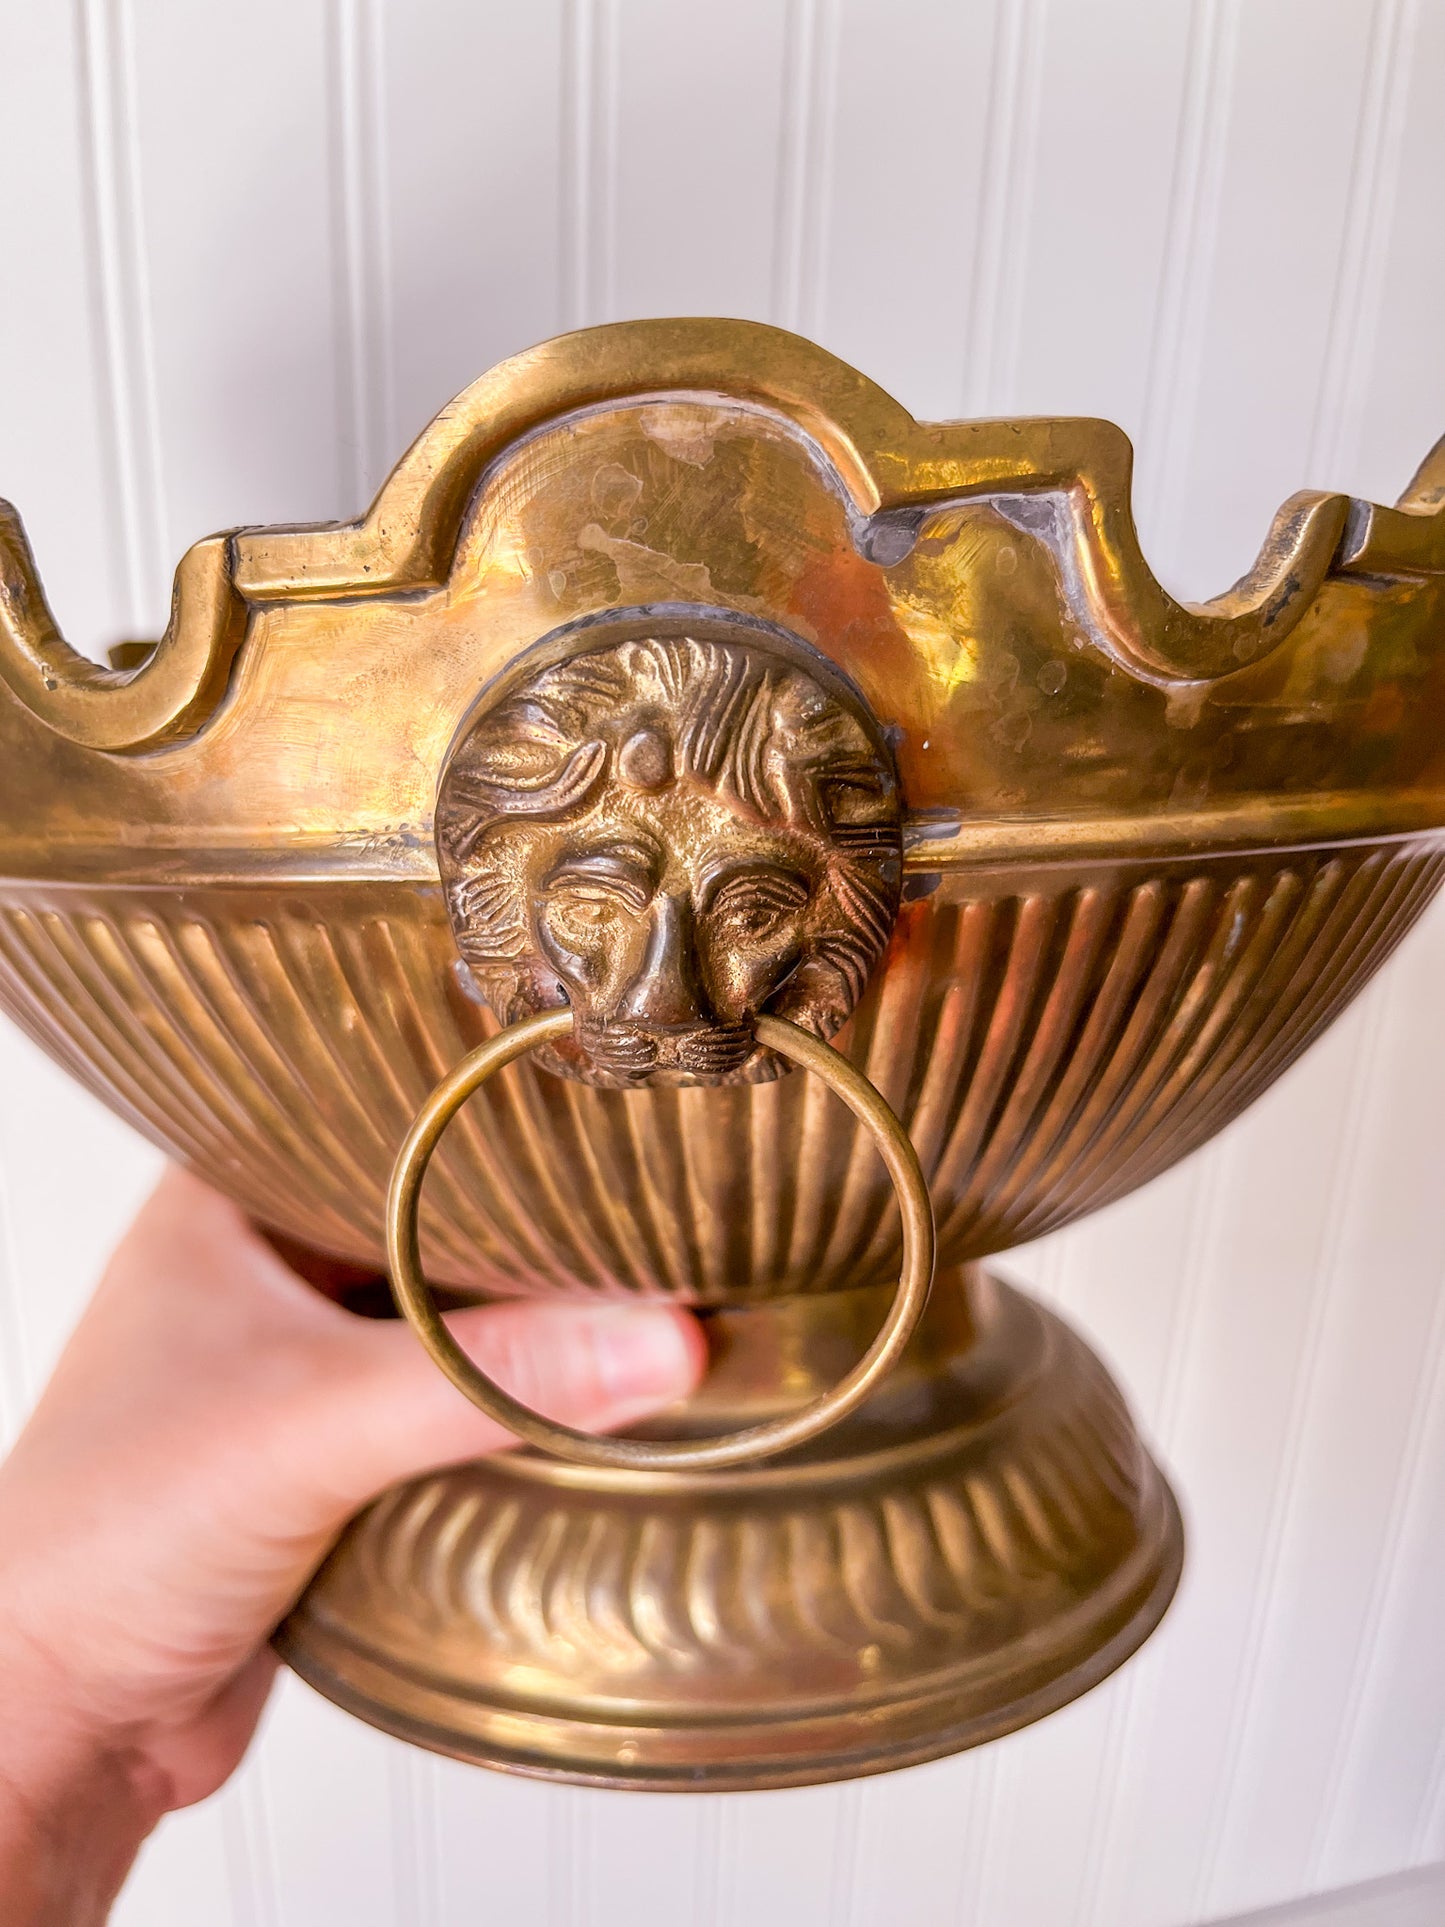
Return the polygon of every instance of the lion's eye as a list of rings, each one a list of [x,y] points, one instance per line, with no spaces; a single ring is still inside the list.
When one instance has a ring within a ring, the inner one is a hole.
[[[623,913],[624,905],[616,894],[605,889],[574,886],[556,894],[552,900],[552,913],[574,927],[593,928],[604,926]]]
[[[736,875],[723,883],[715,893],[710,907],[712,915],[735,940],[762,942],[777,936],[805,907],[809,893],[803,879],[788,873],[768,871]]]

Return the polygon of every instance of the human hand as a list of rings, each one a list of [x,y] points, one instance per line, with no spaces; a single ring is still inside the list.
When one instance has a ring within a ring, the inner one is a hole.
[[[207,1796],[227,1778],[247,1748],[276,1668],[267,1640],[349,1516],[388,1485],[435,1466],[475,1457],[510,1442],[439,1374],[405,1325],[353,1316],[301,1281],[231,1204],[185,1173],[168,1173],[119,1247],[27,1427],[0,1471],[0,1907],[9,1927],[84,1927],[102,1921],[142,1839],[164,1812]],[[447,1321],[474,1357],[509,1390],[547,1415],[590,1430],[622,1427],[691,1391],[703,1369],[704,1344],[694,1319],[666,1307],[557,1305],[533,1302],[466,1309]]]

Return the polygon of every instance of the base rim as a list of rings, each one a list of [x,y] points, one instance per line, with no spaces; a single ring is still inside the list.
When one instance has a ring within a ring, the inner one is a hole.
[[[880,1404],[798,1458],[706,1478],[597,1472],[511,1455],[426,1476],[383,1497],[354,1523],[276,1636],[277,1650],[320,1693],[382,1730],[445,1755],[536,1778],[619,1789],[718,1791],[802,1786],[900,1769],[1002,1736],[1080,1697],[1131,1656],[1159,1622],[1180,1580],[1185,1536],[1176,1501],[1100,1360],[1056,1313],[990,1275],[939,1281],[932,1350],[919,1355],[891,1413]]]
[[[682,1794],[782,1790],[877,1776],[924,1764],[1000,1739],[1065,1707],[1103,1683],[1143,1646],[1162,1620],[1177,1591],[1183,1568],[1185,1537],[1180,1509],[1168,1482],[1154,1466],[1163,1520],[1155,1556],[1119,1625],[1083,1660],[981,1714],[963,1720],[934,1719],[927,1730],[911,1739],[843,1749],[787,1765],[699,1763],[666,1771],[639,1763],[591,1767],[461,1734],[454,1723],[448,1726],[415,1717],[365,1690],[325,1661],[317,1627],[290,1619],[278,1629],[272,1644],[289,1668],[321,1696],[393,1737],[447,1757],[524,1778],[616,1791]],[[921,1707],[944,1708],[956,1689],[924,1698]],[[628,1730],[575,1721],[574,1730],[595,1734]],[[907,1702],[907,1696],[876,1708],[880,1718]],[[690,1729],[704,1742],[719,1730],[700,1724]],[[1030,1669],[1030,1675],[1050,1672],[1046,1655]],[[773,1734],[790,1730],[791,1722],[770,1723]]]

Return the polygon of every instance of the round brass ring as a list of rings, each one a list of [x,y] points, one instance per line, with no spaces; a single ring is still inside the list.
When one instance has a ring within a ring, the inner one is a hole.
[[[924,1309],[933,1276],[935,1231],[931,1201],[916,1153],[901,1123],[872,1084],[833,1047],[781,1018],[758,1017],[755,1030],[762,1044],[817,1075],[845,1102],[874,1138],[896,1189],[901,1211],[903,1252],[899,1288],[886,1318],[865,1354],[834,1388],[795,1413],[716,1439],[658,1442],[597,1436],[545,1419],[498,1387],[464,1352],[443,1322],[421,1270],[418,1218],[421,1185],[441,1135],[462,1104],[489,1077],[522,1054],[571,1031],[572,1013],[564,1009],[521,1020],[474,1050],[432,1090],[410,1127],[393,1169],[387,1199],[387,1247],[395,1300],[438,1366],[471,1401],[514,1435],[549,1453],[583,1464],[646,1470],[720,1469],[778,1453],[816,1436],[859,1406],[903,1352]]]

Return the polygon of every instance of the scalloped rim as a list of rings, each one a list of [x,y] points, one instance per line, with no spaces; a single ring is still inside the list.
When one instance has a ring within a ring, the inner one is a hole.
[[[775,411],[816,441],[869,522],[964,499],[1050,497],[1050,545],[1068,558],[1101,640],[1142,679],[1167,682],[1212,680],[1262,656],[1289,635],[1333,569],[1374,575],[1445,573],[1445,440],[1437,444],[1394,509],[1334,493],[1297,493],[1277,513],[1254,567],[1224,594],[1200,605],[1184,605],[1168,595],[1143,559],[1131,510],[1132,447],[1121,429],[1101,419],[1075,418],[923,424],[848,364],[798,336],[755,322],[689,318],[618,323],[558,337],[498,365],[445,407],[402,458],[366,515],[352,523],[239,531],[194,545],[178,566],[171,621],[150,659],[132,671],[104,670],[66,645],[46,604],[29,546],[15,510],[0,502],[0,678],[38,719],[70,739],[96,749],[133,752],[195,732],[219,702],[244,631],[246,605],[282,600],[408,594],[446,581],[466,505],[483,470],[518,438],[577,409],[659,393],[722,393]]]

